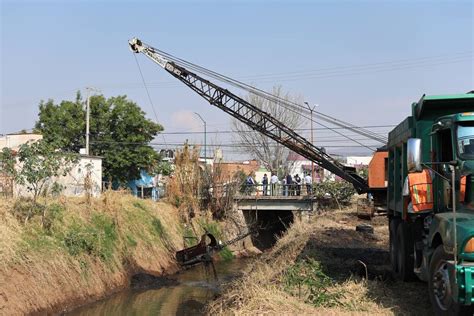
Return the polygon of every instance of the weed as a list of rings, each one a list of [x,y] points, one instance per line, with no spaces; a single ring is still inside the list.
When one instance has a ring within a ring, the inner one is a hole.
[[[75,222],[70,226],[64,237],[64,243],[69,253],[76,256],[82,253],[96,256],[105,261],[106,261],[112,258],[115,250],[115,242],[117,238],[117,234],[115,224],[111,218],[103,214],[96,214],[98,213],[92,215],[91,223],[87,224]]]
[[[183,235],[185,247],[190,247],[194,245],[198,242],[198,238],[196,237],[194,232],[189,225],[185,225],[183,231],[184,235]]]
[[[132,248],[137,246],[137,242],[132,235],[128,234],[126,234],[126,238],[127,246],[132,247]]]
[[[229,261],[233,259],[234,258],[234,254],[230,251],[228,247],[224,247],[219,253],[220,259],[221,257],[223,261]]]
[[[50,234],[52,233],[53,226],[56,224],[62,224],[63,222],[63,217],[65,209],[61,204],[53,203],[55,204],[52,204],[47,208],[43,222],[43,226],[46,231]]]
[[[153,217],[152,224],[154,231],[158,236],[162,238],[166,238],[166,233],[164,227],[159,219],[155,217]]]
[[[18,220],[22,222],[26,222],[28,219],[33,217],[33,216],[42,214],[44,206],[40,204],[36,203],[31,199],[25,198],[20,198],[15,201],[15,202],[12,209],[12,213]]]
[[[32,251],[41,252],[45,253],[45,251],[53,249],[56,243],[56,241],[53,237],[49,236],[47,232],[41,228],[41,226],[37,223],[33,223],[32,225],[28,225],[28,229],[24,231],[22,238],[24,240],[26,247]]]
[[[144,211],[148,211],[148,209],[146,205],[141,201],[134,201],[133,204],[133,206]]]
[[[319,262],[311,258],[307,258],[306,260],[299,260],[293,265],[288,268],[283,274],[283,283],[285,291],[293,295],[297,293],[300,298],[304,297],[305,302],[313,305],[317,307],[330,307],[340,305],[339,299],[342,297],[342,293],[329,291],[329,289],[333,284],[333,280],[324,273]]]

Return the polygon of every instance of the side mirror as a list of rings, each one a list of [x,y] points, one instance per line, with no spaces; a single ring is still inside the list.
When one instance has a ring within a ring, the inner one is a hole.
[[[409,138],[407,144],[407,163],[408,171],[409,173],[416,172],[421,172],[422,170],[421,159],[421,139],[415,138]]]

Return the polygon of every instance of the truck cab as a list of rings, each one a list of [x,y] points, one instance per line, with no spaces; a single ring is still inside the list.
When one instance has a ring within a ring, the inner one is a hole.
[[[387,201],[390,235],[390,254],[392,270],[397,279],[408,281],[416,277],[429,283],[429,292],[434,311],[437,315],[447,315],[467,313],[472,315],[474,303],[473,293],[474,281],[474,188],[472,184],[474,169],[474,93],[453,95],[435,96],[423,96],[419,101],[412,104],[412,114],[389,133],[388,147],[389,155]],[[413,190],[407,193],[409,174],[429,171],[431,181],[424,186],[431,205],[428,210],[416,211],[406,205],[412,201]]]

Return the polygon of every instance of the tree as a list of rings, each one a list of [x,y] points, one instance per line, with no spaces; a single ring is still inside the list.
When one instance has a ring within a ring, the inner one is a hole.
[[[76,154],[60,151],[51,143],[42,140],[35,142],[31,142],[21,145],[16,155],[11,149],[4,148],[0,157],[4,172],[12,177],[17,185],[23,185],[32,193],[33,205],[36,209],[38,205],[38,198],[45,188],[55,177],[64,176],[72,169],[74,163],[77,162],[78,155]],[[26,217],[25,222],[31,216],[31,209]],[[44,221],[45,213],[45,208],[43,208],[42,221]]]
[[[161,125],[146,118],[144,113],[137,104],[123,96],[113,97],[106,99],[103,95],[91,96],[90,103],[90,153],[104,158],[103,163],[104,177],[110,181],[122,183],[139,177],[140,169],[153,170],[159,162],[159,156],[149,144],[159,132],[163,130]],[[78,152],[80,148],[85,147],[85,109],[83,109],[83,101],[79,92],[75,101],[63,101],[59,104],[54,104],[53,100],[40,103],[39,119],[36,124],[36,131],[41,132],[45,141],[58,143],[62,149]]]
[[[237,137],[244,146],[243,152],[249,153],[256,158],[269,170],[273,173],[282,172],[286,172],[289,166],[285,163],[290,151],[289,149],[257,131],[252,130],[250,127],[234,118],[232,124],[232,130],[237,133]],[[276,118],[289,128],[294,129],[301,125],[301,117],[296,113],[280,104],[275,103],[254,94],[250,94],[245,98],[248,102]],[[281,87],[273,87],[273,94],[281,98],[295,102],[300,102],[300,98],[291,97],[288,93],[284,93]]]

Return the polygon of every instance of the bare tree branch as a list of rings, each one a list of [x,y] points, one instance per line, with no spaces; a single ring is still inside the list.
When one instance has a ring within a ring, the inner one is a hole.
[[[269,170],[273,173],[286,173],[291,166],[284,164],[289,154],[290,150],[266,136],[253,130],[245,124],[236,119],[232,119],[232,129],[236,134],[237,139],[242,143],[242,152],[250,155],[258,160]],[[294,129],[299,127],[302,123],[301,117],[293,111],[289,110],[279,103],[272,102],[259,96],[250,93],[245,99],[253,105],[275,117],[290,128]],[[273,94],[280,97],[294,102],[301,103],[301,97],[293,97],[288,93],[284,93],[280,85],[273,88]]]

